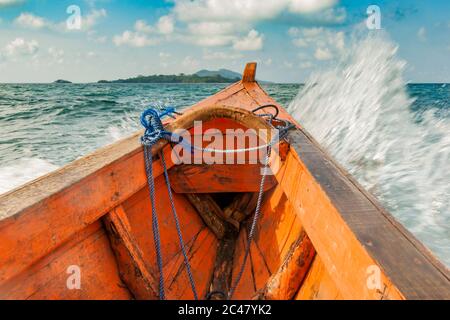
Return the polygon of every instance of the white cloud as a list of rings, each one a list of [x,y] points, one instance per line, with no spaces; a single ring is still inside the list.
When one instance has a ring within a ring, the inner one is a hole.
[[[266,66],[271,66],[273,62],[274,61],[270,58],[266,59],[264,62],[263,60],[263,64],[268,65]]]
[[[340,51],[343,51],[345,48],[345,36],[343,32],[337,32],[334,37],[329,38],[329,43],[333,45],[334,45],[334,47]]]
[[[198,23],[191,23],[187,25],[187,35],[183,37],[185,41],[201,46],[207,47],[222,46],[231,45],[237,38],[236,33],[238,32],[236,28],[240,27],[234,23],[230,22],[200,22]]]
[[[314,54],[314,57],[318,60],[329,60],[333,58],[333,56],[331,52],[328,48],[317,48]]]
[[[5,47],[2,51],[2,56],[5,58],[9,58],[13,59],[17,58],[21,56],[34,56],[38,52],[39,48],[39,43],[35,40],[27,41],[22,38],[17,38],[8,44]]]
[[[38,16],[36,16],[30,13],[21,13],[14,21],[15,24],[24,28],[36,29],[40,29],[42,28],[51,26],[51,23],[43,18]]]
[[[153,45],[157,44],[161,40],[154,36],[157,35],[165,35],[167,36],[173,33],[175,29],[175,22],[172,16],[161,16],[155,26],[151,26],[144,20],[137,20],[134,25],[134,31],[125,30],[122,34],[113,37],[113,42],[118,46],[126,45],[134,47],[144,47]],[[155,35],[152,37],[148,36],[150,35]]]
[[[80,31],[76,29],[70,30],[67,29],[66,21],[57,23],[50,21],[42,17],[32,14],[33,13],[24,12],[19,15],[14,21],[15,24],[23,28],[34,29],[41,29],[45,28],[50,29],[56,31]],[[92,9],[89,13],[84,16],[82,14],[81,27],[81,31],[91,31],[94,26],[98,24],[99,20],[107,16],[107,13],[105,9]]]
[[[186,56],[182,62],[182,65],[189,70],[194,70],[198,68],[199,66],[199,61],[194,58],[190,56]]]
[[[159,55],[160,58],[163,59],[167,59],[171,57],[172,55],[170,53],[164,52],[160,52]]]
[[[426,27],[422,27],[418,30],[417,35],[420,41],[426,41],[427,37]]]
[[[294,45],[301,48],[305,48],[308,47],[308,44],[305,39],[299,38],[295,38],[297,39],[293,39],[292,41]]]
[[[99,20],[107,16],[107,11],[104,9],[92,9],[86,16],[82,16],[82,30],[90,30],[97,24]]]
[[[192,34],[203,36],[220,35],[227,35],[232,34],[237,31],[238,26],[234,23],[230,22],[212,22],[208,21],[206,22],[192,23],[188,24],[188,31]]]
[[[89,30],[88,32],[87,30],[88,40],[90,41],[97,42],[95,43],[100,43],[102,44],[107,42],[108,38],[107,36],[102,36],[97,34],[99,33],[95,30]]]
[[[62,64],[64,61],[64,50],[60,49],[57,49],[53,47],[50,47],[48,50],[49,55],[54,59],[52,60],[58,64]]]
[[[337,0],[292,0],[287,2],[289,2],[289,8],[291,12],[298,13],[314,13],[331,7],[337,4]]]
[[[2,8],[16,5],[21,4],[25,1],[23,0],[0,0],[0,8]]]
[[[122,34],[113,37],[113,41],[116,46],[128,46],[137,48],[141,48],[151,46],[157,44],[160,40],[156,35],[168,35],[174,31],[174,23],[172,19],[168,16],[162,16],[159,20],[155,27],[148,24],[145,20],[137,20],[134,25],[134,31],[125,30]]]
[[[293,63],[286,61],[285,62],[284,60],[283,65],[285,68],[292,69],[294,65],[293,64]]]
[[[145,20],[137,20],[135,23],[134,28],[136,32],[149,34],[152,33],[158,33],[164,35],[168,35],[173,33],[175,29],[175,22],[172,16],[161,16],[155,26],[152,26],[148,24]]]
[[[208,60],[232,60],[239,59],[243,57],[243,55],[239,53],[233,53],[221,51],[213,51],[205,50],[203,54],[203,59]]]
[[[137,20],[134,27],[137,32],[146,33],[150,33],[154,31],[154,28],[148,25],[146,21],[144,20]]]
[[[287,33],[292,37],[292,42],[296,47],[314,49],[314,57],[318,60],[331,60],[335,54],[338,54],[343,52],[345,48],[345,34],[341,31],[335,31],[320,27],[314,28],[290,28]]]
[[[219,1],[215,0],[199,0],[195,1],[185,0],[175,0],[174,12],[179,20],[186,22],[211,21],[255,21],[265,19],[269,19],[280,13],[286,6],[285,0],[266,1],[254,0],[248,0],[244,1],[236,0]]]
[[[280,15],[282,12],[287,11],[296,14],[308,14],[315,13],[334,6],[337,2],[336,0],[267,0],[263,1],[259,0],[229,0],[225,1],[211,0],[175,0],[174,12],[181,21],[189,22],[198,21],[237,21],[241,22],[245,21],[250,22],[272,19]]]
[[[190,36],[185,39],[192,43],[202,47],[218,47],[230,45],[234,41],[238,38],[232,35],[212,35],[210,36]]]
[[[314,66],[312,62],[308,61],[306,61],[301,63],[300,62],[299,68],[302,69],[308,69],[313,67]]]
[[[114,42],[116,46],[120,46],[127,45],[133,47],[137,47],[139,48],[154,45],[158,42],[156,39],[149,38],[147,35],[137,32],[133,32],[126,30],[128,31],[124,31],[121,35],[117,35],[113,37],[113,42]]]
[[[133,47],[145,47],[154,45],[160,42],[161,39],[156,36],[158,36],[171,34],[174,30],[174,22],[171,17],[167,16],[162,16],[159,20],[155,27],[148,24],[145,20],[137,20],[134,25],[134,31],[125,30],[122,34],[113,37],[113,41],[117,46],[121,46],[126,45]]]
[[[254,28],[258,22],[277,18],[286,12],[292,15],[300,15],[304,18],[309,17],[316,20],[320,15],[322,21],[326,22],[335,21],[343,21],[345,17],[345,8],[334,8],[338,1],[334,0],[245,0],[229,0],[225,1],[213,0],[170,0],[175,4],[169,13],[161,17],[153,26],[142,20],[136,21],[134,28],[135,32],[125,31],[124,35],[129,38],[120,40],[119,36],[115,36],[115,43],[124,44],[128,42],[134,43],[133,38],[141,40],[145,43],[143,34],[174,35],[160,39],[184,41],[202,47],[218,47],[229,46],[240,51],[248,51],[259,50],[263,47],[264,36],[259,34]],[[302,46],[307,44],[296,39],[297,45]],[[174,28],[180,23],[183,28]]]
[[[179,22],[185,23],[187,32],[182,35],[184,41],[188,41],[200,46],[225,46],[232,45],[238,50],[259,50],[263,43],[263,38],[247,39],[244,35],[250,32],[259,21],[276,19],[284,13],[302,15],[302,19],[310,19],[330,23],[342,22],[346,17],[345,9],[339,8],[335,10],[334,6],[337,4],[338,0],[247,0],[229,0],[225,1],[211,0],[174,0],[175,5],[171,13]]]
[[[174,20],[172,16],[163,16],[159,18],[157,25],[157,29],[159,32],[160,33],[166,35],[171,34],[174,32],[175,28],[175,24]]]
[[[239,39],[235,41],[233,47],[235,50],[244,51],[254,51],[261,50],[263,46],[264,39],[264,35],[260,35],[258,31],[257,31],[253,29],[248,33],[248,35],[243,38]]]
[[[347,18],[347,14],[346,9],[341,7],[342,8],[330,8],[319,12],[311,16],[306,20],[313,20],[317,22],[317,23],[332,24],[340,24],[344,23]]]

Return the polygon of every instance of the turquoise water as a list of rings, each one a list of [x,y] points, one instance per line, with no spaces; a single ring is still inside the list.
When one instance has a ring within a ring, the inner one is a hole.
[[[0,169],[24,158],[43,159],[59,167],[100,147],[113,142],[139,128],[138,121],[140,113],[149,105],[172,105],[179,108],[185,108],[223,89],[226,85],[220,84],[78,84],[62,85],[58,84],[0,84]],[[287,104],[298,92],[299,85],[268,85],[268,90],[282,103]],[[0,192],[2,187],[0,182]]]
[[[132,133],[139,128],[138,119],[141,112],[150,104],[163,105],[169,104],[180,108],[185,108],[223,89],[226,85],[220,84],[72,84],[67,85],[47,84],[0,84],[0,194],[68,163],[100,147],[114,142]],[[425,135],[419,144],[404,136],[403,144],[416,143],[410,148],[426,148],[430,161],[414,166],[418,159],[406,158],[401,166],[391,162],[374,163],[373,159],[353,159],[349,161],[344,157],[340,158],[339,149],[349,154],[348,149],[354,142],[343,135],[340,144],[335,143],[328,133],[323,137],[317,132],[318,140],[371,191],[380,199],[387,208],[446,262],[450,265],[450,220],[449,207],[450,163],[449,152],[442,153],[442,149],[450,146],[449,120],[450,116],[450,85],[434,84],[412,84],[405,87],[409,101],[403,102],[400,123],[408,123],[411,137],[415,132],[430,132],[430,136]],[[309,113],[297,113],[304,105],[306,111],[311,92],[299,85],[281,84],[269,84],[264,86],[268,93],[293,113],[300,122],[317,128],[326,122],[325,116],[315,117]],[[384,172],[396,180],[379,180],[391,188],[384,188],[368,183],[373,167],[397,169]],[[420,196],[421,188],[412,189],[398,184],[399,179],[405,179],[404,174],[408,176],[407,182],[413,181],[440,195],[426,199]],[[413,217],[402,212],[412,207],[425,211],[434,205],[438,207],[430,215],[417,213]],[[369,130],[370,126],[364,129],[364,125],[353,129],[356,135],[362,135],[359,130]],[[443,126],[441,134],[435,134],[436,126]],[[315,101],[323,101],[323,97],[315,95]],[[327,116],[339,117],[330,110]],[[398,161],[401,155],[390,153]],[[428,181],[439,181],[434,187]],[[417,201],[411,206],[410,201]],[[340,123],[334,120],[337,127]]]

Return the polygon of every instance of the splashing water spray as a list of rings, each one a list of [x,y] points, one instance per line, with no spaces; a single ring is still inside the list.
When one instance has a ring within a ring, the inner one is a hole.
[[[448,250],[450,246],[450,147],[450,117],[438,117],[430,111],[425,112],[421,121],[417,120],[410,106],[415,101],[408,96],[402,75],[406,64],[396,56],[397,46],[385,35],[378,32],[362,36],[358,33],[353,34],[350,43],[337,66],[311,76],[289,107],[290,112],[318,141],[343,166],[366,188],[376,195],[384,206],[411,231],[429,246],[446,264],[450,265]]]

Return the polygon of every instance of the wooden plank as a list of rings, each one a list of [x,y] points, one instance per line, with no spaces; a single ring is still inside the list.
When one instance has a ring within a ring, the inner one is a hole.
[[[157,289],[157,282],[152,273],[150,268],[144,260],[141,250],[132,233],[131,227],[126,214],[122,206],[119,206],[103,218],[105,226],[109,236],[117,260],[121,278],[133,294],[136,299],[143,300],[154,300],[158,299]]]
[[[306,233],[302,231],[295,242],[291,246],[283,264],[279,267],[278,271],[274,273],[268,281],[265,290],[264,297],[268,300],[291,300],[298,291],[309,270],[315,255],[315,251],[311,242]]]
[[[205,223],[211,230],[215,234],[218,239],[222,239],[229,236],[235,230],[233,226],[222,218],[224,216],[222,211],[210,195],[204,194],[186,194],[187,198],[190,202],[196,209],[198,213],[202,218]]]
[[[251,259],[250,255],[245,265],[244,272],[232,298],[234,300],[246,300],[251,299],[254,295],[256,291],[256,287],[253,273],[252,268]],[[239,234],[237,241],[236,246],[233,262],[232,285],[234,285],[238,273],[241,269],[243,263],[245,250],[248,240],[247,231],[244,227]]]
[[[303,284],[298,292],[295,297],[295,300],[341,300],[343,299],[342,295],[333,280],[328,273],[324,265],[319,256],[316,256],[309,271]]]
[[[255,242],[264,257],[265,262],[271,274],[276,272],[285,259],[291,245],[297,240],[298,236],[302,230],[302,226],[296,212],[288,200],[281,187],[278,186],[267,194],[261,210],[261,216],[257,226],[257,231],[255,235]]]
[[[217,252],[213,275],[209,292],[210,292],[210,300],[226,300],[231,285],[233,265],[233,261],[237,238],[237,236],[231,236],[223,239],[219,242]]]
[[[108,300],[112,299],[119,300],[125,300],[133,298],[119,277],[116,260],[110,246],[108,238],[100,222],[96,222],[87,227],[74,236],[67,242],[45,257],[41,259],[24,271],[0,285],[0,300],[39,300],[43,299],[50,300],[68,300],[89,299]],[[67,282],[72,274],[71,266],[79,267],[80,283],[79,289],[75,288],[68,289]]]
[[[381,270],[381,281],[383,285],[383,298],[431,299],[450,298],[450,284],[447,276],[434,266],[420,250],[401,232],[385,216],[334,164],[311,140],[299,130],[290,133],[291,150],[295,150],[287,161],[287,172],[297,172],[301,175],[286,175],[280,183],[298,213],[307,232],[328,270],[345,298],[366,299],[380,299],[380,290],[369,289],[367,285],[367,269],[372,266],[378,266]]]
[[[149,266],[153,274],[158,274],[158,268],[156,258],[155,247],[152,229],[152,210],[148,187],[145,187],[127,200],[122,205],[127,215],[135,239],[143,254],[143,258]],[[158,217],[159,223],[162,257],[164,266],[175,256],[180,253],[180,246],[174,218],[168,196],[167,188],[163,175],[155,179],[156,201],[155,206]],[[183,195],[173,194],[173,198],[182,232],[184,242],[189,243],[196,237],[199,231],[205,227],[205,225],[195,209]]]
[[[201,165],[181,165],[173,168],[170,172],[170,177],[173,190],[177,193],[215,193],[238,192],[259,192],[261,177],[262,166],[249,164],[236,165],[232,164],[214,165],[209,165],[203,164]],[[276,182],[276,178],[272,175],[266,177],[266,181],[264,191],[269,190],[275,186]]]
[[[197,290],[200,299],[203,299],[209,291],[209,287],[211,280],[216,256],[217,244],[217,240],[213,234],[208,228],[204,228],[198,235],[189,247],[188,256]],[[184,262],[183,256],[180,253],[175,260],[174,258],[174,266],[171,267],[172,272],[168,274],[166,283],[167,293],[167,298],[171,300],[190,300],[194,299]]]
[[[228,218],[240,223],[253,214],[257,204],[258,193],[240,193],[233,199],[232,203],[223,210],[224,215]]]
[[[269,270],[266,264],[264,256],[257,246],[253,240],[251,244],[249,262],[251,263],[253,275],[255,283],[255,290],[258,294],[263,291],[271,275]],[[255,299],[254,295],[251,299]]]

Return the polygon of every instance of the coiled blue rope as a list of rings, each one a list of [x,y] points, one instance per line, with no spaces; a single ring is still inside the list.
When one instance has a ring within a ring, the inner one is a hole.
[[[144,154],[146,171],[152,208],[152,227],[159,274],[159,296],[161,300],[165,300],[165,294],[163,266],[158,218],[156,210],[156,193],[153,172],[153,167],[152,148],[160,139],[171,140],[171,133],[164,130],[161,119],[166,116],[172,116],[175,112],[175,108],[165,108],[163,112],[159,113],[155,109],[151,108],[142,113],[141,122],[145,129],[145,133],[141,138],[141,142],[144,147]],[[175,222],[177,233],[185,264],[188,276],[195,299],[198,300],[198,296],[188,257],[183,239],[179,221],[175,206],[166,164],[162,151],[160,155],[163,167],[165,180],[168,189],[169,199]]]

